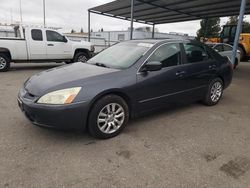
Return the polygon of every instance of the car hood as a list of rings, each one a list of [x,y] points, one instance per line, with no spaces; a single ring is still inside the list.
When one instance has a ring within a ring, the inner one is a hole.
[[[44,71],[33,76],[24,84],[25,90],[26,90],[31,94],[36,96],[40,96],[49,92],[61,89],[63,89],[71,87],[81,87],[85,84],[84,83],[85,80],[93,77],[111,73],[119,71],[120,70],[115,69],[100,67],[97,66],[84,63],[74,63],[74,64],[58,67]]]

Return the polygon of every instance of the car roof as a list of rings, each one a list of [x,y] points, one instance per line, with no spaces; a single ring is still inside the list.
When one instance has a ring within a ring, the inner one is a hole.
[[[161,38],[157,39],[135,39],[128,41],[125,42],[134,42],[143,43],[147,43],[154,44],[162,42],[180,42],[178,43],[185,42],[190,42],[193,40],[183,39],[164,39]],[[193,42],[197,42],[199,41],[195,41]]]

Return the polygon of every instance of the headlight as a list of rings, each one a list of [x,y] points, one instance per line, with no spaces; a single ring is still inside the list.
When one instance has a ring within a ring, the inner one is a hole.
[[[76,87],[74,88],[70,88],[56,91],[46,94],[40,98],[37,102],[37,103],[42,104],[53,104],[55,105],[68,104],[72,103],[75,98],[80,91],[81,89],[81,87]]]

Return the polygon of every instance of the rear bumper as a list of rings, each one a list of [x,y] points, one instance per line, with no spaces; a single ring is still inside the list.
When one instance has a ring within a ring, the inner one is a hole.
[[[34,124],[43,127],[66,130],[84,130],[86,126],[87,122],[88,106],[87,102],[84,102],[67,105],[41,105],[25,99],[19,97],[18,99],[18,103],[19,107],[28,119]]]

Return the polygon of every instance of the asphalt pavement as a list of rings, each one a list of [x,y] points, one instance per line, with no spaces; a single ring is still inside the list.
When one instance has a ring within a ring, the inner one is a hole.
[[[32,125],[24,116],[17,106],[17,94],[22,84],[27,78],[36,73],[63,64],[14,64],[9,72],[0,74],[0,187],[53,188],[114,187],[148,187],[187,188],[245,188],[250,187],[250,63],[241,63],[235,72],[232,84],[224,93],[223,99],[217,106],[207,107],[199,103],[192,104],[155,113],[149,116],[130,121],[122,134],[115,138],[107,140],[97,140],[81,132],[66,132],[43,129]]]

